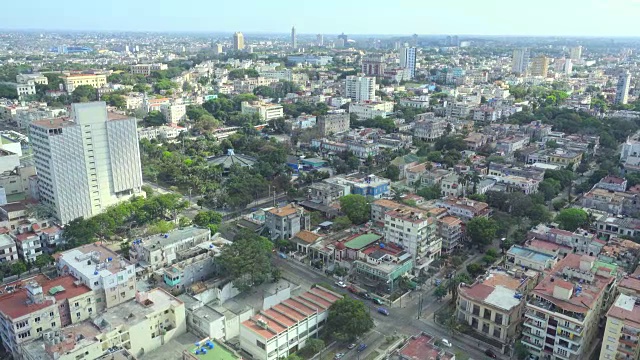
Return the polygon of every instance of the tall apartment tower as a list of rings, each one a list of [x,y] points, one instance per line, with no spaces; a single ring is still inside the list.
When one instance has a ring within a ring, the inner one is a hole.
[[[354,102],[375,101],[375,91],[376,81],[375,77],[367,77],[353,76],[346,76],[345,82],[346,96],[350,98]]]
[[[130,198],[135,195],[141,195],[142,177],[138,139],[135,118],[107,112],[105,101],[73,104],[69,118],[60,118],[36,121],[30,125],[30,136],[38,177],[38,188],[41,202],[51,207],[58,219],[64,224],[79,217],[90,217],[100,213],[110,206]]]
[[[529,51],[526,47],[521,49],[516,49],[513,51],[512,64],[512,73],[522,74],[526,73],[529,62]]]
[[[400,53],[400,66],[406,69],[409,79],[413,79],[415,77],[416,63],[416,47],[407,47],[402,49]]]
[[[296,31],[295,27],[292,27],[291,32],[291,44],[292,48],[297,48],[297,38]]]
[[[628,96],[630,85],[631,77],[630,72],[626,70],[621,72],[618,77],[618,81],[616,89],[615,104],[628,104]]]
[[[243,50],[245,46],[244,41],[244,37],[243,33],[239,32],[235,32],[233,36],[233,42],[234,50],[239,51]]]
[[[580,60],[582,56],[582,52],[583,50],[582,46],[575,46],[570,49],[570,59],[575,60]]]
[[[324,46],[324,42],[323,35],[321,34],[317,34],[316,37],[316,41],[318,46]]]
[[[533,59],[531,67],[531,75],[534,76],[538,76],[547,77],[548,73],[549,60],[546,56],[542,55],[539,55]]]

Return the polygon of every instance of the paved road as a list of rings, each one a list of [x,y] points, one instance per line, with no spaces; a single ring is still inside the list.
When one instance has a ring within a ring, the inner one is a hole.
[[[433,314],[446,305],[446,301],[439,302],[433,294],[435,287],[430,286],[422,291],[415,291],[412,296],[403,299],[401,308],[399,304],[390,308],[390,316],[380,315],[376,310],[377,306],[368,301],[364,302],[369,308],[376,324],[375,328],[357,343],[365,343],[369,346],[365,351],[358,353],[354,350],[350,351],[346,348],[346,344],[338,345],[331,351],[340,352],[345,352],[345,360],[363,359],[377,348],[384,341],[386,336],[395,334],[414,335],[424,331],[437,337],[449,339],[453,344],[453,348],[447,350],[466,354],[475,359],[487,359],[483,352],[488,348],[482,344],[478,347],[477,342],[451,334],[448,330],[433,322]],[[318,282],[333,284],[333,279],[313,270],[294,260],[278,258],[275,262],[281,269],[284,277],[296,282],[310,285]],[[421,292],[423,300],[423,308],[418,320],[418,304]],[[334,286],[334,291],[347,295],[348,291]],[[509,359],[505,356],[500,356],[499,359]],[[465,264],[476,259],[470,258]]]

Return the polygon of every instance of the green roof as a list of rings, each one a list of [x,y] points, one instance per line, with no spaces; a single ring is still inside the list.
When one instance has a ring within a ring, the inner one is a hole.
[[[60,292],[61,292],[65,291],[64,287],[59,285],[60,286],[55,286],[50,289],[48,291],[50,295],[54,295]]]
[[[618,267],[617,265],[597,260],[597,261],[594,262],[594,266],[592,268],[595,273],[599,268],[603,267],[609,269],[611,274],[613,274],[617,273]]]
[[[364,234],[357,237],[345,243],[346,248],[358,250],[363,248],[377,241],[383,237],[377,234],[370,233],[368,234]]]
[[[209,348],[205,346],[207,350],[207,354],[195,354],[195,350],[199,347],[195,347],[189,352],[194,356],[199,359],[206,360],[237,360],[242,359],[237,356],[232,352],[225,347],[221,345],[216,341],[212,341],[215,345],[213,349],[209,349]]]

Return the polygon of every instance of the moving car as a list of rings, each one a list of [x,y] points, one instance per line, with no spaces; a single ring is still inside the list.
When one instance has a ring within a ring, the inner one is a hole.
[[[448,340],[443,338],[441,341],[442,345],[448,347],[452,347],[452,345]]]
[[[364,351],[367,347],[367,345],[363,343],[359,345],[357,349],[358,352],[360,352]]]
[[[349,347],[346,347],[350,350],[355,348],[357,346],[355,345],[357,344],[353,343],[347,346]]]
[[[358,295],[361,297],[368,300],[372,298],[371,297],[367,292],[362,292]]]
[[[372,302],[378,305],[382,305],[383,303],[383,301],[381,299],[377,298],[372,298]]]
[[[341,288],[345,288],[348,286],[342,281],[338,281],[334,283],[336,284],[335,285]]]
[[[486,355],[491,358],[497,358],[497,356],[492,350],[488,349],[485,351],[485,355]]]
[[[378,313],[382,314],[386,316],[389,316],[389,312],[386,308],[382,307],[380,307],[377,309]]]
[[[337,360],[342,358],[345,354],[346,353],[337,353],[334,358],[335,359]]]

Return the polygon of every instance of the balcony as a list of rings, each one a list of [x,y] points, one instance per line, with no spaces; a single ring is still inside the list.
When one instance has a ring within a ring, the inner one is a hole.
[[[623,346],[622,344],[618,346],[617,350],[620,354],[621,353],[634,357],[635,353],[635,348],[624,345]]]
[[[559,321],[558,327],[559,325],[560,329],[567,331],[574,334],[574,335],[578,335],[581,336],[584,328],[580,326],[575,325],[572,327],[565,326],[564,323],[560,322]]]
[[[541,344],[536,344],[532,338],[531,337],[523,336],[520,341],[528,346],[538,350],[539,351],[541,351],[543,347],[543,345]]]
[[[553,350],[553,354],[558,358],[568,360],[577,360],[578,358],[578,356],[573,354],[568,354],[564,355],[558,352],[554,351]]]
[[[620,345],[621,344],[623,344],[629,347],[634,348],[638,345],[638,340],[625,339],[621,338],[619,340]]]
[[[574,344],[578,345],[581,343],[582,339],[582,337],[577,335],[570,334],[570,335],[563,334],[559,332],[555,335],[558,337]]]
[[[532,309],[527,309],[525,315],[525,316],[535,320],[541,320],[545,322],[546,324],[547,319],[545,315],[543,313],[536,311]]]
[[[540,319],[532,320],[534,319],[529,319],[524,322],[524,325],[534,329],[538,329],[544,331],[545,331],[545,323],[544,321],[540,321]]]
[[[580,350],[580,346],[572,344],[569,344],[567,341],[567,345],[559,343],[555,345],[557,346],[565,349],[569,352],[577,355]]]
[[[625,325],[622,329],[622,333],[626,334],[633,337],[637,337],[640,336],[640,331],[639,331],[636,329],[630,328],[626,326]]]
[[[522,334],[527,336],[530,337],[535,337],[543,341],[544,341],[544,334],[538,335],[535,333],[530,329],[524,329],[522,332]]]

